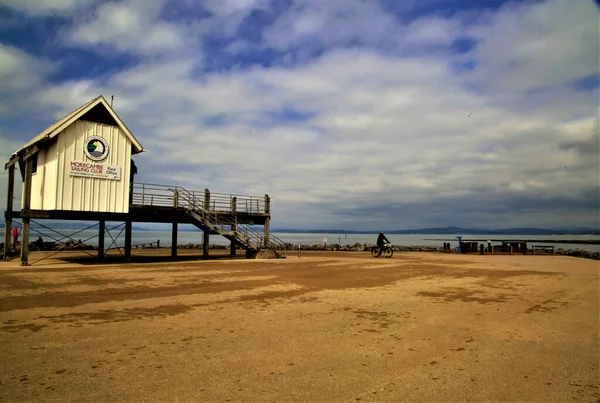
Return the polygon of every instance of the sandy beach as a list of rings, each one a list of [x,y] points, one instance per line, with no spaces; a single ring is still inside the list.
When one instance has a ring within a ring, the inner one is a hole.
[[[61,255],[21,268],[17,259],[0,265],[0,401],[293,401],[298,402],[369,401],[487,401],[592,402],[600,395],[599,344],[599,262],[562,256],[492,256],[415,253],[396,253],[392,259],[372,258],[366,253],[316,252],[289,253],[287,259],[253,260],[220,258],[204,261],[184,254],[178,261],[170,262],[148,256],[128,265],[110,261],[101,265],[78,259],[58,260]]]

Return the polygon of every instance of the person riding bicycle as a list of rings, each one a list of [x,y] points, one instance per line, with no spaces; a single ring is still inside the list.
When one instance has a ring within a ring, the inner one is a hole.
[[[377,239],[378,252],[378,256],[382,256],[381,255],[383,248],[382,248],[385,244],[390,242],[385,236],[383,231],[381,231]],[[385,239],[385,243],[384,241]]]

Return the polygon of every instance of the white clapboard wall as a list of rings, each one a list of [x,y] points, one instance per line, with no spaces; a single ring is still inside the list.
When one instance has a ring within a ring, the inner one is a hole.
[[[32,177],[31,210],[56,210],[127,213],[129,208],[130,164],[133,144],[120,127],[116,126],[82,120],[77,120],[44,145],[37,155],[36,171]],[[102,161],[94,161],[85,154],[84,150],[86,139],[95,136],[105,139],[108,146],[108,155]]]

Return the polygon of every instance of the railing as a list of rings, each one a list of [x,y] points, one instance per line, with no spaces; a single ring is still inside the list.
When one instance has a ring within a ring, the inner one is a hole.
[[[257,214],[264,214],[269,212],[266,200],[267,196],[255,196],[235,194],[215,193],[208,192],[208,200],[206,200],[206,191],[190,191],[178,186],[159,185],[155,184],[139,183],[134,182],[132,185],[132,205],[179,207],[195,209],[200,202],[202,208],[223,212],[231,212]],[[182,199],[177,197],[184,193],[192,195],[191,201],[191,205],[184,205]],[[204,206],[205,202],[208,202],[208,206]]]
[[[198,214],[205,224],[225,236],[232,236],[249,246],[257,250],[266,248],[285,253],[285,242],[270,233],[265,239],[264,233],[255,230],[252,225],[246,222],[239,220],[235,213],[263,214],[268,213],[270,208],[268,196],[261,197],[244,195],[217,193],[212,193],[205,191],[189,191],[183,187],[141,183],[133,183],[132,184],[132,205],[173,207],[182,208]]]
[[[216,230],[225,234],[231,232],[231,235],[236,237],[246,244],[257,250],[264,249],[271,249],[285,252],[286,246],[285,242],[271,234],[265,235],[264,233],[253,228],[253,226],[245,222],[238,220],[237,217],[226,216],[220,215],[214,212],[210,212],[207,216],[208,220]]]
[[[260,197],[244,195],[217,193],[210,193],[210,209],[221,211],[231,211],[235,204],[235,212],[254,213],[264,213],[266,209],[265,197]]]
[[[285,253],[286,243],[270,233],[266,238],[264,233],[256,230],[250,224],[240,220],[234,215],[224,215],[218,210],[198,208],[202,203],[196,199],[194,193],[181,188],[178,195],[180,206],[197,206],[189,209],[202,216],[203,220],[218,232],[236,237],[246,244],[257,250],[265,249],[279,250]]]
[[[137,183],[133,182],[132,185],[131,202],[133,205],[154,206],[159,206],[174,207],[174,200],[175,192],[173,186],[157,185],[153,184]]]

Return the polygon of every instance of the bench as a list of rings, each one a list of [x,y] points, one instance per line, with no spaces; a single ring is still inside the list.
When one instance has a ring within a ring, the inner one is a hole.
[[[554,256],[554,246],[544,245],[533,245],[532,247],[532,251],[533,255],[535,255],[536,249],[546,251],[550,251]]]

